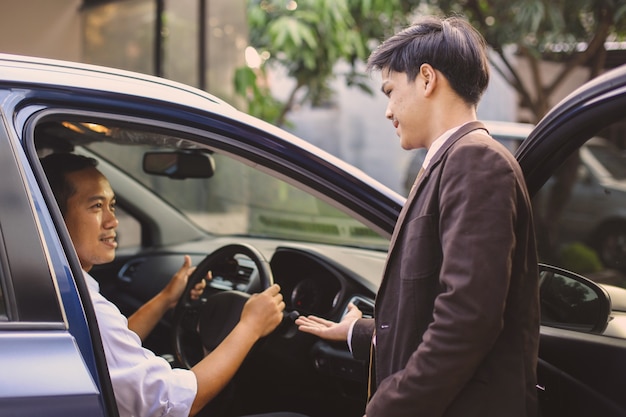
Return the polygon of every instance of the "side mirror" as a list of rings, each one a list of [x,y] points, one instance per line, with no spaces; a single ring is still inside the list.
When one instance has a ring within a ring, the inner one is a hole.
[[[212,177],[215,171],[215,162],[211,155],[204,152],[193,152],[170,151],[166,152],[148,152],[143,155],[143,168],[144,172],[154,175],[166,176],[174,179],[197,178],[208,178]]]
[[[541,325],[588,333],[601,333],[606,329],[611,311],[611,303],[609,295],[606,290],[587,278],[559,268],[539,263],[540,285]]]

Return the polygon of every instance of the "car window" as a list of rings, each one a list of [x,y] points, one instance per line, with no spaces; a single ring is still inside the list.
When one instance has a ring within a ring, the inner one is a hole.
[[[81,138],[71,141],[75,152],[86,152],[106,161],[123,174],[119,179],[107,175],[116,194],[122,185],[131,178],[142,185],[209,234],[214,235],[234,235],[296,240],[310,242],[366,247],[386,250],[390,240],[381,236],[365,224],[325,201],[323,197],[299,188],[290,181],[282,179],[269,171],[238,156],[216,150],[198,149],[199,145],[170,131],[155,132],[153,126],[149,132],[137,126],[131,127],[108,126],[83,123],[66,123],[62,125],[77,133],[93,136],[88,140]],[[172,150],[201,151],[209,154],[214,163],[214,174],[209,178],[190,178],[180,179],[148,174],[143,170],[143,155],[149,152]],[[134,201],[135,209],[124,210],[124,201],[118,198],[118,207],[120,248],[136,245],[143,241],[145,220],[143,202]],[[57,124],[50,127],[42,127],[43,131],[57,133],[61,129]],[[106,140],[93,140],[96,131]],[[68,132],[63,132],[62,137],[69,137]]]
[[[604,286],[615,287],[619,290],[626,288],[626,161],[620,134],[623,129],[621,124],[606,127],[603,131],[593,133],[584,145],[559,167],[534,198],[535,219],[539,253],[541,261],[582,275]]]
[[[146,174],[141,167],[141,154],[148,150],[141,147],[123,151],[137,154],[131,163],[124,165],[124,169],[135,178],[182,212],[204,230],[215,235],[243,235],[362,246],[371,245],[385,245],[386,241],[366,226],[318,198],[281,180],[223,154],[213,154],[215,173],[211,179],[185,179],[184,181]],[[117,161],[119,149],[104,143],[89,145],[90,150]]]
[[[116,216],[119,222],[119,225],[117,235],[118,248],[120,249],[137,247],[141,245],[142,230],[140,221],[129,213],[123,208],[118,206],[116,209]]]

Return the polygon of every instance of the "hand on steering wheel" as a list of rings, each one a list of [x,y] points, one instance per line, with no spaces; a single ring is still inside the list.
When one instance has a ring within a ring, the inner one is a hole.
[[[192,360],[184,347],[183,337],[187,332],[199,336],[205,354],[213,350],[226,337],[239,321],[249,314],[254,314],[255,305],[261,305],[256,302],[251,304],[244,313],[244,306],[251,296],[247,293],[233,290],[223,291],[210,296],[204,303],[191,300],[191,289],[206,276],[208,272],[220,265],[227,263],[237,262],[235,255],[245,255],[254,263],[261,286],[265,291],[273,285],[273,277],[269,264],[258,250],[249,245],[239,244],[232,244],[220,248],[204,258],[189,277],[187,285],[174,310],[174,350],[179,363],[190,369],[197,360]],[[273,289],[271,296],[276,296]],[[269,334],[270,330],[262,335]],[[261,296],[257,294],[251,297]],[[275,292],[279,292],[278,287]]]

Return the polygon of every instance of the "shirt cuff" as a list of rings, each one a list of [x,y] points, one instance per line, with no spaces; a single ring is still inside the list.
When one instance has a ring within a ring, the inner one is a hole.
[[[350,325],[347,336],[347,344],[351,354],[352,352],[353,354],[352,347],[352,339],[353,331],[355,324],[357,320],[354,320]]]

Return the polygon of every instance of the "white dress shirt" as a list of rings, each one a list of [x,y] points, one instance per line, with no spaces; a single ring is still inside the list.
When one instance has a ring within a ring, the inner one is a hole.
[[[98,282],[87,273],[83,271],[88,286],[98,323],[113,388],[121,417],[180,416],[188,416],[197,392],[197,382],[194,372],[184,369],[172,369],[168,362],[142,346],[140,338],[133,331],[129,330],[127,320],[115,305],[100,294]]]

